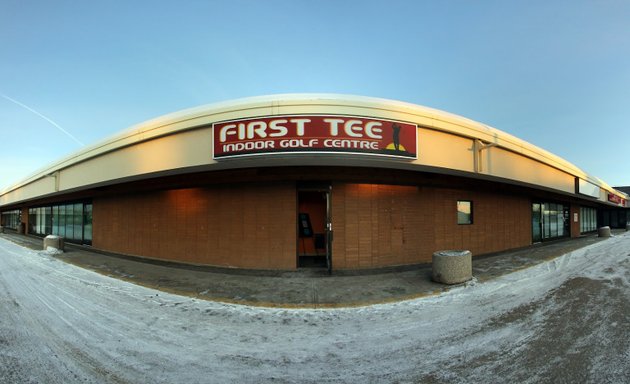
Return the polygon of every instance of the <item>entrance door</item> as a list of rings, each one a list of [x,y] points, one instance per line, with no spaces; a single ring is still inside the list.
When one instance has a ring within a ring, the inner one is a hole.
[[[300,268],[326,268],[330,272],[332,268],[332,227],[330,214],[331,210],[330,199],[331,189],[329,184],[316,186],[299,186],[298,189],[297,231],[298,235],[297,242],[297,266]]]
[[[542,241],[542,225],[543,227],[542,216],[541,203],[532,203],[532,225],[533,243],[537,243]]]
[[[543,203],[532,203],[532,232],[533,242],[538,242],[570,236],[569,206],[561,203],[541,202]]]

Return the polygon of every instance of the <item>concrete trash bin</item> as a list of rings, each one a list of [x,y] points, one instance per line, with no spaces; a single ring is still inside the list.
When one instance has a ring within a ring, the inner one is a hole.
[[[433,253],[432,260],[432,280],[436,282],[447,284],[456,284],[465,282],[472,279],[472,255],[470,251],[466,250],[444,250]]]
[[[598,228],[598,237],[610,237],[611,235],[611,231],[609,226],[606,226]]]
[[[64,250],[64,241],[62,237],[54,235],[49,235],[44,238],[43,243],[43,249],[47,251],[49,247],[62,251]]]

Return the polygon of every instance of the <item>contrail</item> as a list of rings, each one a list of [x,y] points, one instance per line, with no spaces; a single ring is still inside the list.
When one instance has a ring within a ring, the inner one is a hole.
[[[79,140],[70,133],[64,129],[55,122],[46,116],[26,105],[4,94],[0,93],[0,96],[12,102],[17,105],[22,107],[35,114],[48,122],[54,126],[73,140],[82,146],[86,145]]]

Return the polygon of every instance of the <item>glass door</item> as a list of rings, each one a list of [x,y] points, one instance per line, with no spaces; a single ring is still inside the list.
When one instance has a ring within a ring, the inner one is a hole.
[[[532,203],[532,229],[533,243],[537,243],[542,241],[542,228],[543,224],[542,222],[541,203]]]
[[[540,202],[532,203],[532,238],[534,243],[540,242],[550,239],[555,239],[570,236],[569,210],[569,206],[560,203]]]

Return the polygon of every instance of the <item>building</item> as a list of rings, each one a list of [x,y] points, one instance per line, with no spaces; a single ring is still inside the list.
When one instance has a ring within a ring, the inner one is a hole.
[[[191,109],[154,119],[79,151],[0,193],[2,225],[33,235],[57,234],[69,241],[114,253],[196,264],[235,268],[289,270],[309,266],[327,266],[333,270],[377,268],[430,262],[433,251],[444,249],[470,249],[475,256],[565,237],[574,237],[596,230],[606,212],[627,212],[628,196],[565,160],[497,129],[445,112],[396,101],[353,96],[318,94],[300,94],[249,98]]]
[[[623,209],[621,210],[614,207],[608,207],[601,210],[598,220],[601,226],[609,226],[613,228],[623,228],[630,229],[630,209]],[[614,187],[614,189],[623,193],[630,196],[630,186],[623,187]],[[626,207],[629,205],[626,201]]]

